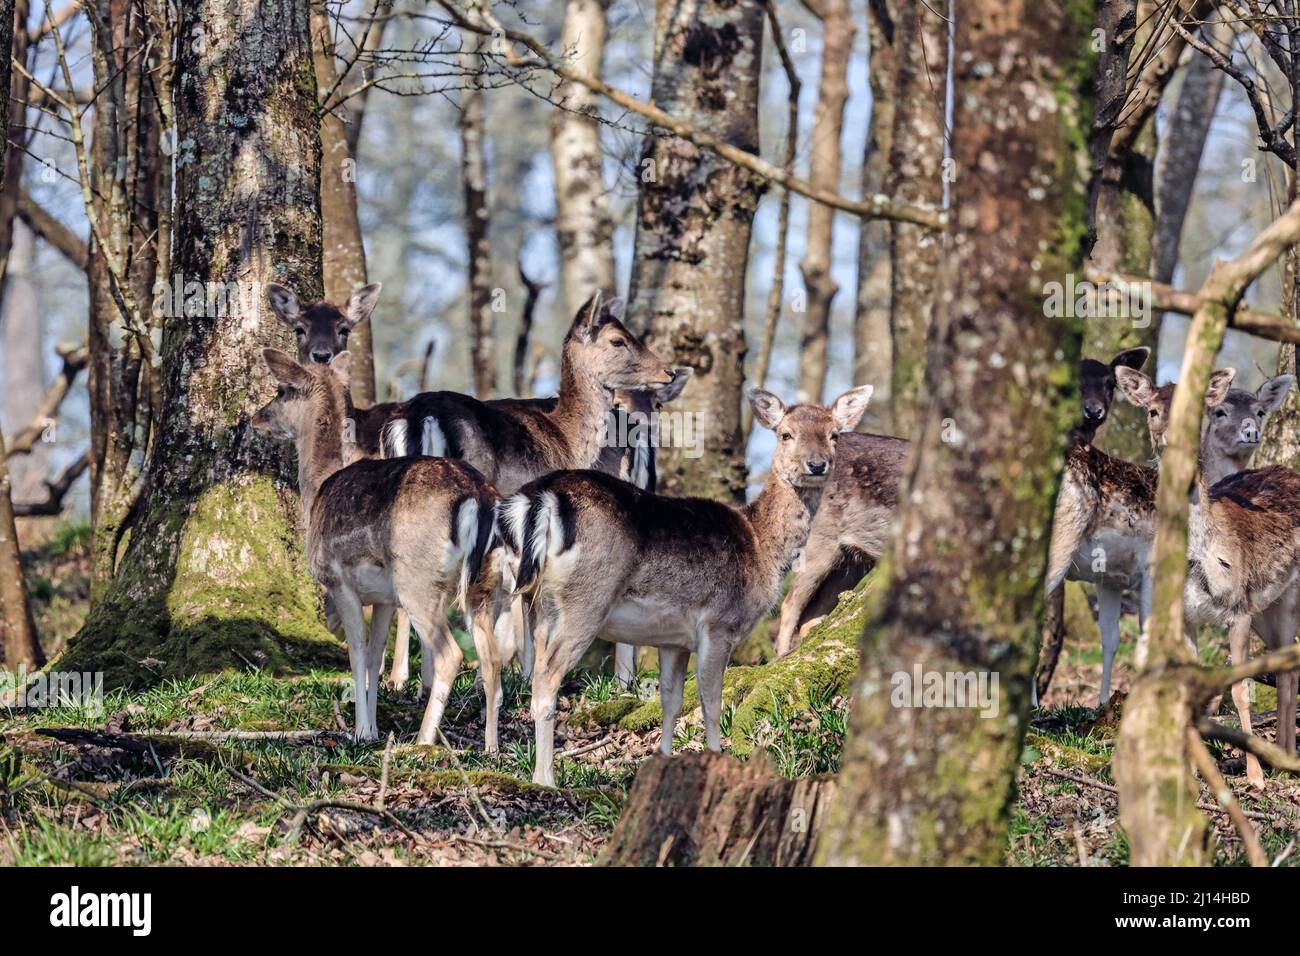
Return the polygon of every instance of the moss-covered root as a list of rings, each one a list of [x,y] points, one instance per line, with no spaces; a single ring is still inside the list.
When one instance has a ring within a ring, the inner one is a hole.
[[[809,633],[801,645],[792,654],[764,665],[729,667],[724,677],[723,708],[734,707],[731,725],[732,751],[742,756],[754,751],[753,732],[763,713],[778,703],[788,712],[807,712],[809,691],[830,687],[837,693],[847,693],[859,663],[858,641],[864,622],[864,600],[873,577],[869,576]],[[613,723],[624,729],[643,732],[661,727],[662,710],[658,699],[638,704],[621,699],[593,706],[579,713],[575,719],[588,723]],[[700,721],[700,701],[694,677],[686,682],[682,712],[688,720]]]
[[[323,627],[316,587],[307,574],[293,517],[296,498],[264,475],[243,474],[210,487],[194,502],[173,500],[156,504],[139,529],[113,583],[54,667],[61,670],[104,671],[106,689],[143,686],[164,678],[260,667],[281,675],[313,667],[345,665],[342,647]]]

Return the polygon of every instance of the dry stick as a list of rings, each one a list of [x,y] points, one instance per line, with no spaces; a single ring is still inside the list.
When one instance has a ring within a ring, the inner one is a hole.
[[[460,762],[454,749],[440,726],[437,731],[439,737],[448,751],[472,801],[489,830],[500,835],[502,831],[489,816],[484,805],[470,781],[466,772]]]
[[[555,754],[555,758],[571,758],[592,752],[614,743],[614,739],[610,736],[601,740],[574,748],[569,750],[564,750]]]
[[[1099,780],[1053,767],[1044,767],[1043,772],[1077,783],[1102,790],[1115,795],[1119,794],[1118,788]],[[1273,822],[1275,818],[1262,812],[1242,810],[1243,814],[1249,818],[1267,822]],[[1203,810],[1224,813],[1224,808],[1216,804],[1205,802],[1199,802],[1196,807]]]
[[[82,454],[52,479],[45,479],[46,497],[43,501],[13,503],[15,517],[57,516],[62,513],[64,499],[79,477],[87,470],[89,463],[89,451]]]
[[[1280,747],[1263,739],[1203,717],[1197,724],[1197,730],[1205,736],[1228,743],[1253,754],[1276,769],[1300,773],[1300,755],[1288,754]]]
[[[383,811],[386,807],[386,801],[389,782],[390,763],[396,736],[390,731],[386,744],[382,763],[380,787],[376,802],[377,807]]]
[[[527,363],[529,343],[533,325],[536,303],[541,291],[547,285],[531,278],[526,274],[521,257],[518,267],[518,274],[526,290],[526,296],[521,315],[520,327],[515,345],[513,359],[513,385],[516,396],[524,397],[529,387]]]
[[[784,293],[784,281],[790,213],[790,188],[784,188],[780,200],[773,278],[769,293],[761,343],[755,370],[755,382],[760,387],[765,387]],[[781,28],[772,0],[765,0],[764,5],[774,42],[788,81],[788,119],[782,168],[788,173],[793,173],[797,149],[800,84],[798,75],[784,42]],[[753,418],[751,408],[746,402],[743,412],[742,432],[746,437],[751,433]]]
[[[1251,867],[1268,867],[1268,859],[1259,843],[1257,835],[1228,786],[1219,772],[1215,762],[1196,730],[1189,726],[1187,733],[1189,755],[1212,794],[1225,810],[1243,843]]]
[[[80,372],[88,364],[89,352],[86,347],[59,346],[56,351],[62,360],[62,367],[59,374],[51,385],[31,421],[7,441],[7,457],[29,453],[56,417],[59,409]]]
[[[828,190],[819,189],[754,154],[724,142],[653,105],[642,101],[587,74],[562,65],[539,41],[528,35],[506,28],[486,9],[480,10],[487,24],[476,24],[449,0],[437,0],[458,27],[498,40],[502,38],[525,47],[540,59],[540,64],[525,60],[508,48],[504,54],[507,63],[514,67],[541,65],[562,78],[584,86],[629,111],[643,116],[654,125],[715,154],[770,181],[815,201],[866,219],[885,219],[914,223],[937,231],[947,227],[947,216],[944,212],[925,209],[878,195],[860,200],[853,200]]]

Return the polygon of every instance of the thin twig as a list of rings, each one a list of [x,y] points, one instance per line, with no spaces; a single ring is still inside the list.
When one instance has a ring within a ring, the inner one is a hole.
[[[1250,865],[1254,867],[1268,867],[1268,859],[1259,842],[1258,837],[1235,797],[1220,773],[1214,760],[1195,729],[1187,727],[1187,736],[1189,755],[1211,793],[1226,812],[1242,841]]]

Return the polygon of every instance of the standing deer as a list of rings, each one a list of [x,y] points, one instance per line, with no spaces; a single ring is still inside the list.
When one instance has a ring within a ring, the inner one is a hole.
[[[804,544],[832,468],[841,431],[853,428],[864,412],[872,387],[866,385],[843,394],[831,406],[799,405],[788,408],[774,394],[756,389],[749,394],[757,422],[777,432],[778,441],[763,493],[744,509],[702,499],[660,496],[596,471],[561,471],[532,482],[498,506],[497,534],[519,559],[516,593],[530,595],[535,638],[532,702],[536,733],[535,783],[554,786],[553,749],[556,699],[562,678],[596,638],[659,648],[663,727],[661,750],[669,754],[681,705],[687,660],[694,651],[708,748],[719,750],[723,673],[733,651],[778,598],[782,580]]]
[[[1099,628],[1103,654],[1099,707],[1109,699],[1114,660],[1119,646],[1123,591],[1130,588],[1138,592],[1140,620],[1144,623],[1150,611],[1151,594],[1148,558],[1154,533],[1156,470],[1112,457],[1091,445],[1097,430],[1106,420],[1121,369],[1139,370],[1149,358],[1150,348],[1140,347],[1120,352],[1108,363],[1085,358],[1080,367],[1080,420],[1073,428],[1062,482],[1055,507],[1045,592],[1049,596],[1067,580],[1091,582],[1096,586]]]
[[[449,597],[459,600],[472,627],[488,702],[486,750],[497,748],[498,657],[492,632],[492,585],[481,580],[497,494],[475,469],[462,462],[439,458],[413,457],[390,461],[369,459],[347,438],[348,394],[351,354],[342,351],[328,364],[301,365],[286,353],[266,348],[263,357],[280,386],[275,397],[253,417],[253,426],[297,445],[300,485],[310,573],[325,589],[346,633],[356,701],[355,739],[376,740],[378,684],[392,616],[399,606],[406,611],[424,643],[433,669],[432,689],[417,741],[431,745],[463,655],[445,630],[434,631]],[[372,607],[368,639],[362,608]]]
[[[1278,466],[1235,472],[1210,485],[1204,456],[1199,460],[1188,525],[1188,567],[1183,610],[1188,624],[1213,623],[1227,626],[1232,662],[1243,663],[1247,658],[1252,627],[1271,650],[1295,640],[1300,626],[1300,473]],[[1152,445],[1158,457],[1165,449],[1174,385],[1156,386],[1140,372],[1122,368],[1117,379],[1125,399],[1147,410]],[[1294,753],[1297,677],[1294,672],[1278,676],[1278,744]],[[1234,369],[1213,372],[1205,401],[1213,424],[1219,408],[1229,395]],[[1260,391],[1268,398],[1257,406],[1265,415],[1281,402],[1291,384],[1291,376],[1279,376]],[[1238,682],[1231,691],[1243,731],[1251,733],[1248,687]],[[1253,786],[1263,787],[1263,775],[1258,759],[1247,753],[1247,778]]]

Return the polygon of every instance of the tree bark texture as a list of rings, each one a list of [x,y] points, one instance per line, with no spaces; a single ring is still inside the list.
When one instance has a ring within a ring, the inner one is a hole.
[[[184,6],[178,24],[176,90],[175,270],[185,281],[218,284],[235,302],[200,301],[164,311],[161,351],[162,400],[141,514],[110,587],[66,652],[68,667],[104,671],[106,687],[146,683],[160,677],[258,665],[277,672],[339,659],[339,649],[320,623],[317,594],[303,564],[298,497],[289,448],[252,430],[249,418],[275,391],[260,354],[264,346],[292,347],[264,298],[267,281],[291,284],[305,300],[321,296],[320,141],[307,0],[205,0]]]
[[[492,279],[487,186],[486,131],[483,96],[473,72],[481,68],[478,50],[480,39],[477,34],[465,33],[467,51],[461,55],[467,72],[466,86],[461,95],[459,121],[468,267],[467,297],[469,310],[469,337],[474,395],[484,401],[495,396],[497,376],[492,303]]]
[[[752,219],[765,185],[756,175],[676,136],[648,137],[639,166],[640,184],[628,320],[668,363],[693,367],[694,377],[672,410],[697,417],[703,444],[687,458],[682,449],[661,449],[657,465],[663,493],[692,494],[736,501],[743,499],[746,479],[741,410],[746,346],[744,330],[745,279]],[[757,152],[763,6],[756,0],[687,0],[657,4],[652,98],[656,106],[735,147]]]
[[[891,223],[878,220],[860,220],[857,290],[854,330],[853,385],[873,384],[873,398],[858,429],[893,435],[891,378],[893,373],[891,306]],[[873,0],[868,5],[872,109],[862,173],[862,196],[884,194],[891,150],[897,87],[896,3],[889,0]]]
[[[1086,40],[1093,21],[1085,3],[1066,8],[1007,1],[983,3],[956,20],[954,94],[958,103],[952,146],[957,175],[953,224],[945,252],[946,288],[930,339],[926,383],[932,397],[914,454],[894,542],[875,573],[891,583],[868,607],[861,668],[838,786],[819,840],[818,861],[827,864],[991,864],[1002,863],[1033,678],[1049,531],[1066,433],[1074,416],[1073,381],[1079,333],[1070,323],[1044,316],[1043,287],[1081,264],[1086,209],[1078,148],[1089,117],[1081,111],[1091,74]],[[984,717],[957,696],[938,707],[901,692],[918,668],[925,675],[973,675],[997,702],[997,716]]]
[[[905,197],[908,202],[935,209],[942,207],[944,188],[943,175],[948,24],[936,11],[941,8],[935,4],[907,3],[900,10],[897,41],[897,73],[896,104],[885,193]],[[891,355],[892,359],[891,406],[894,433],[912,439],[918,434],[928,401],[924,382],[927,340],[939,285],[943,235],[913,224],[897,222],[891,224]]]
[[[45,323],[32,273],[35,255],[35,236],[26,226],[15,222],[8,263],[5,270],[3,303],[0,318],[0,347],[3,351],[3,397],[4,421],[10,435],[32,422],[41,406],[45,391]],[[12,491],[15,501],[30,503],[43,497],[50,464],[50,444],[43,440],[37,442],[26,455],[15,456],[8,464]],[[57,438],[57,430],[50,437]]]
[[[350,296],[368,282],[366,255],[358,212],[356,158],[349,145],[347,120],[357,121],[347,103],[338,103],[320,114],[320,130],[322,150],[320,205],[323,225],[323,263],[325,299],[345,310]],[[323,3],[313,1],[311,9],[314,70],[322,101],[335,93],[339,80],[335,59],[330,18]],[[353,355],[351,389],[354,401],[363,408],[376,403],[372,323],[368,320],[353,329],[348,341],[348,350]]]
[[[809,181],[816,189],[839,192],[842,153],[841,146],[844,110],[849,94],[847,75],[856,29],[849,3],[845,0],[803,0],[804,5],[822,23],[822,57],[810,148]],[[805,309],[799,356],[800,368],[799,401],[821,402],[827,374],[831,311],[839,286],[832,274],[832,242],[835,210],[828,206],[815,202],[808,205],[805,255],[800,265],[805,291]]]

